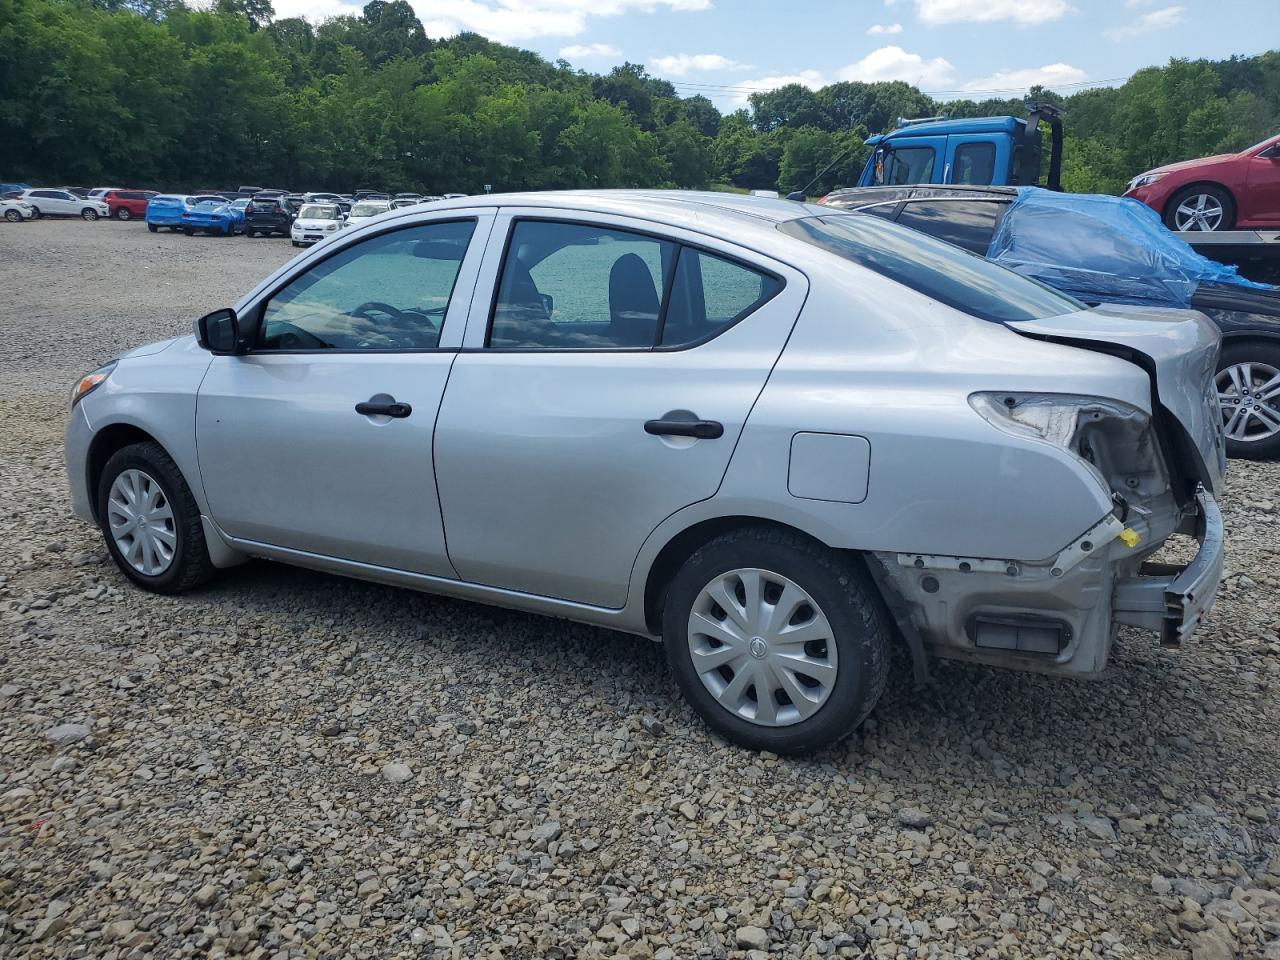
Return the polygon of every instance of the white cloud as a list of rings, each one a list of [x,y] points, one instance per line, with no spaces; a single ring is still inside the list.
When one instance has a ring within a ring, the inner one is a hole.
[[[427,34],[433,37],[445,37],[472,30],[498,42],[514,43],[547,36],[577,36],[584,32],[589,18],[616,16],[627,13],[665,13],[673,11],[702,11],[711,9],[713,0],[410,0],[422,21]],[[363,0],[344,2],[337,0],[278,0],[274,5],[278,17],[302,16],[311,19],[343,13],[359,15]]]
[[[804,70],[793,74],[771,75],[744,82],[731,93],[722,98],[733,109],[747,104],[750,93],[757,92],[765,92],[792,84],[799,84],[815,90],[829,83],[822,73],[814,70]]]
[[[955,71],[951,63],[943,58],[926,59],[918,54],[909,53],[894,45],[877,49],[862,59],[837,71],[837,79],[844,81],[876,82],[881,81],[905,81],[925,89],[942,85],[951,81]]]
[[[1107,30],[1106,35],[1110,40],[1117,41],[1171,27],[1184,21],[1184,7],[1179,5],[1160,8],[1141,15],[1135,20],[1123,26]]]
[[[575,44],[560,48],[559,53],[560,57],[571,60],[598,57],[616,57],[621,55],[621,50],[613,45],[598,42],[589,44]]]
[[[903,26],[899,23],[887,24],[889,25],[876,24],[867,29],[867,35],[893,35],[900,34],[903,30]]]
[[[684,76],[691,72],[698,72],[752,69],[749,65],[743,64],[718,54],[679,54],[655,57],[650,60],[650,66],[660,73],[671,76]]]
[[[1064,63],[1055,63],[1036,68],[1029,68],[1013,70],[1001,70],[989,76],[974,80],[963,84],[963,90],[976,92],[993,91],[1024,91],[1035,85],[1041,85],[1052,88],[1055,84],[1062,85],[1078,83],[1088,79],[1084,70]]]
[[[988,22],[1002,20],[1011,20],[1021,25],[1032,25],[1060,19],[1071,9],[1067,0],[916,0],[917,14],[922,22],[933,25],[957,22]]]

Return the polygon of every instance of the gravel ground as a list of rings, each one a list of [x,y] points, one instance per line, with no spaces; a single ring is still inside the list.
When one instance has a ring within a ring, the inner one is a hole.
[[[69,517],[60,442],[70,380],[123,347],[189,330],[191,316],[225,303],[294,252],[285,241],[149,235],[140,224],[71,222],[0,225],[0,256],[8,281],[0,323],[0,661],[0,954],[21,957],[235,956],[266,957],[1107,957],[1280,958],[1280,707],[1280,633],[1274,465],[1234,464],[1224,507],[1229,530],[1228,579],[1211,620],[1192,646],[1170,653],[1140,633],[1125,634],[1108,677],[1086,684],[942,664],[926,689],[913,689],[900,663],[885,698],[861,732],[840,748],[801,762],[747,753],[712,737],[677,697],[657,646],[608,632],[262,563],[246,564],[192,595],[167,599],[133,590],[107,561],[94,531]]]

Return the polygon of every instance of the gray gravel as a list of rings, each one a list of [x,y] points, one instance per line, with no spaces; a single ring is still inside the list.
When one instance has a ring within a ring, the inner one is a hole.
[[[67,389],[75,375],[131,344],[187,331],[192,316],[225,303],[294,252],[285,241],[149,235],[141,225],[72,221],[0,226],[7,295],[0,321],[0,819],[0,955],[27,957],[751,957],[1280,957],[1280,706],[1280,603],[1277,599],[1276,466],[1234,464],[1224,507],[1230,534],[1227,584],[1206,630],[1187,650],[1171,652],[1126,632],[1109,676],[1088,685],[944,664],[926,690],[913,690],[901,665],[870,722],[841,748],[801,762],[743,752],[711,736],[677,697],[656,645],[602,631],[263,563],[247,564],[188,597],[162,598],[132,590],[108,563],[95,532],[69,518],[60,456]]]

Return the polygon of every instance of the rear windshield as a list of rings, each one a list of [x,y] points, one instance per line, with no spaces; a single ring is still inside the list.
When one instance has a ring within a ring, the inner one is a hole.
[[[309,204],[302,207],[299,213],[299,219],[337,219],[339,216],[339,211],[337,207],[333,205]]]
[[[873,271],[954,308],[987,321],[1004,323],[1048,318],[1086,309],[1080,302],[960,248],[875,217],[856,214],[795,219],[778,225],[781,231]]]
[[[372,216],[385,212],[389,209],[389,205],[387,201],[376,201],[372,202],[362,202],[355,204],[350,215],[359,217]]]

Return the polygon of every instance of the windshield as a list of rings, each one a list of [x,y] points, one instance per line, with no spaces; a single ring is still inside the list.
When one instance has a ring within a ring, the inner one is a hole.
[[[333,205],[309,204],[302,207],[299,213],[299,219],[319,219],[323,220],[336,219],[339,217],[339,211],[337,207]]]
[[[388,201],[377,201],[375,202],[361,202],[354,205],[351,211],[351,216],[356,217],[365,217],[377,215],[388,210],[389,206]]]
[[[965,250],[910,229],[859,213],[792,220],[779,224],[779,230],[875,272],[934,299],[983,320],[1000,323],[1042,319],[1086,309],[1083,304]]]

